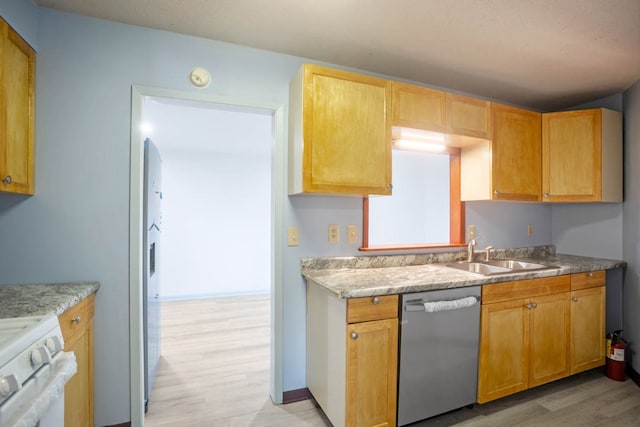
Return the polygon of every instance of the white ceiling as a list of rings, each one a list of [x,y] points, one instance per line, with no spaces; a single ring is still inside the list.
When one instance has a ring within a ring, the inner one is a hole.
[[[568,107],[621,92],[640,79],[640,0],[282,0],[34,0],[40,6],[135,25],[203,37],[279,52],[415,81],[546,111]]]

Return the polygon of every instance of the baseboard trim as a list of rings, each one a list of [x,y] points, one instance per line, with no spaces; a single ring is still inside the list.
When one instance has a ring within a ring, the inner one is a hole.
[[[630,365],[627,365],[626,373],[629,378],[637,385],[640,387],[640,373],[639,373],[633,369]]]
[[[306,400],[311,399],[312,395],[308,388],[303,388],[301,389],[292,390],[283,392],[283,404],[286,404]]]

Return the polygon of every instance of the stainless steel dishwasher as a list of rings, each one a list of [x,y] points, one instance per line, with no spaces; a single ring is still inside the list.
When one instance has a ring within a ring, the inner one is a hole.
[[[406,294],[402,295],[401,304],[399,380],[398,391],[398,427],[475,403],[477,392],[477,377],[481,286],[470,287]]]

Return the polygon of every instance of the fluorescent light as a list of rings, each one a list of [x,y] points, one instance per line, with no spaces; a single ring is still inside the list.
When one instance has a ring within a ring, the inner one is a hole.
[[[445,145],[429,142],[422,140],[402,139],[398,139],[393,141],[394,148],[403,150],[418,151],[437,152],[441,152],[447,149]]]
[[[400,131],[400,135],[401,139],[419,140],[436,142],[443,143],[445,142],[445,135],[439,133],[429,132],[425,132],[403,130]]]

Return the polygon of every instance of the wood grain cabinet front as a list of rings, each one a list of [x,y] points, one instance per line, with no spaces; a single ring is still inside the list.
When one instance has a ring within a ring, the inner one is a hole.
[[[622,172],[623,166],[622,139],[622,113],[600,108],[586,110],[546,113],[542,115],[543,181],[543,202],[621,202],[623,197]]]
[[[573,374],[605,365],[605,301],[606,295],[604,270],[571,275],[571,358],[570,369]]]
[[[570,314],[569,297],[570,281],[569,276],[558,276],[552,278],[534,279],[523,281],[502,283],[483,286],[483,303],[481,311],[481,332],[479,357],[478,402],[483,403],[567,376],[569,372],[569,351],[568,342],[570,329],[569,320]]]
[[[307,386],[322,409],[334,426],[394,427],[396,423],[398,351],[398,295],[344,299],[339,299],[320,286],[309,284],[307,288]]]
[[[65,343],[64,351],[74,352],[77,364],[77,372],[65,386],[65,427],[90,427],[94,426],[93,377],[93,328],[94,306],[94,295],[91,295],[59,316],[59,321]]]
[[[0,17],[0,192],[8,192],[26,194],[34,194],[34,147],[35,83],[35,51]]]
[[[392,86],[392,125],[401,127],[418,129],[453,135],[489,139],[491,132],[491,122],[490,118],[491,102],[410,84],[393,81]]]
[[[492,133],[491,138],[485,141],[463,147],[461,155],[461,200],[494,200],[539,201],[541,192],[541,114],[526,110],[500,104],[492,103],[491,108]]]
[[[382,195],[391,194],[391,118],[387,107],[391,96],[391,84],[388,80],[309,64],[305,64],[290,83],[289,138],[289,194],[311,193],[363,195],[376,194]]]

